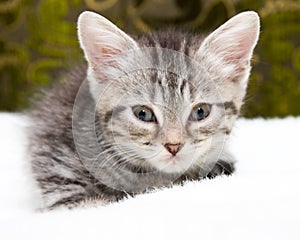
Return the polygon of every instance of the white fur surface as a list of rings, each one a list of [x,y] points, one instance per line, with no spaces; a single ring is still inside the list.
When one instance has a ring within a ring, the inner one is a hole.
[[[300,239],[300,167],[299,148],[300,118],[292,118],[265,120],[259,119],[249,120],[239,119],[235,126],[231,142],[231,148],[238,160],[236,173],[229,177],[218,177],[212,180],[189,183],[182,187],[178,186],[149,194],[143,195],[104,207],[103,206],[69,210],[61,209],[49,212],[38,212],[34,210],[38,203],[38,198],[30,177],[25,151],[26,139],[25,128],[29,120],[19,114],[0,113],[0,144],[1,148],[0,169],[0,239],[141,239],[236,239],[241,240],[252,239],[284,239],[295,240]]]

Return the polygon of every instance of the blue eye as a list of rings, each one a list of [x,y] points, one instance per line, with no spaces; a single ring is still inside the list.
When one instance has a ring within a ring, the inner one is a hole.
[[[201,104],[196,105],[193,109],[189,117],[189,120],[192,121],[200,121],[206,118],[209,114],[211,110],[211,105],[209,104],[203,103],[199,103]]]
[[[145,106],[138,106],[133,108],[133,112],[134,114],[139,120],[147,122],[157,122],[156,118],[152,110],[149,108]]]

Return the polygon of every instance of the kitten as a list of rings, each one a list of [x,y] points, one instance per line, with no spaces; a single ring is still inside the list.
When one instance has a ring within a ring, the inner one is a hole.
[[[231,174],[234,169],[234,159],[226,148],[226,142],[243,103],[250,71],[250,60],[259,35],[259,16],[254,12],[246,12],[238,14],[207,36],[199,36],[173,31],[160,32],[134,39],[126,34],[105,18],[93,12],[83,12],[78,19],[78,37],[89,66],[73,72],[65,83],[49,91],[43,100],[39,102],[31,114],[33,124],[30,131],[30,149],[33,174],[40,188],[45,207],[50,209],[59,206],[73,206],[90,203],[105,204],[157,188],[182,183],[187,180],[197,180],[222,174]]]

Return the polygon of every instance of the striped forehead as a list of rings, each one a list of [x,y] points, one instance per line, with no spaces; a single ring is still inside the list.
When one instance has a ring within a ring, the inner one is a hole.
[[[183,76],[179,76],[171,72],[163,71],[158,71],[151,74],[151,82],[153,90],[151,100],[153,103],[157,103],[170,109],[179,110],[180,106],[183,106],[187,101],[191,101],[190,83],[187,78]]]

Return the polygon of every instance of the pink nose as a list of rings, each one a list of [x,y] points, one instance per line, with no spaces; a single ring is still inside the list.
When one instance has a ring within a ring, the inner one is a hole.
[[[175,144],[168,143],[164,145],[167,150],[174,156],[177,154],[181,147],[181,144],[180,143],[176,144]]]

